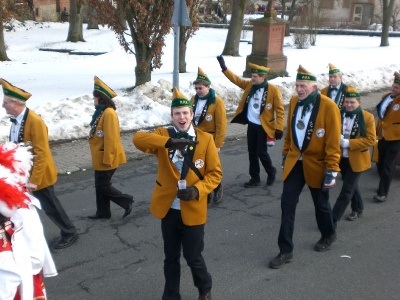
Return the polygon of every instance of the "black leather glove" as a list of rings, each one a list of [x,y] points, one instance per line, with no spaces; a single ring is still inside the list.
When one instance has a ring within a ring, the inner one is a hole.
[[[280,140],[281,139],[283,135],[283,131],[276,129],[275,132],[275,138],[276,140]]]
[[[184,150],[186,146],[193,146],[196,144],[198,144],[198,141],[195,141],[187,139],[182,139],[170,138],[165,145],[165,148],[169,148],[173,149]]]
[[[282,159],[281,166],[283,170],[284,166],[287,155],[283,154],[282,157]]]
[[[219,63],[222,70],[223,71],[227,70],[227,69],[224,59],[222,55],[218,55],[220,56],[217,56],[217,59]]]
[[[322,190],[325,191],[329,189],[334,187],[336,184],[336,180],[337,172],[329,170],[326,170],[325,173],[325,175],[323,183]]]
[[[190,186],[185,189],[178,190],[177,194],[177,198],[178,198],[183,201],[189,201],[196,198],[197,200],[199,196],[199,194],[198,189],[194,186]]]

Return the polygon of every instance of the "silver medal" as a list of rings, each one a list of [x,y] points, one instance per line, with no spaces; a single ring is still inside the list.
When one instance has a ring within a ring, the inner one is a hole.
[[[97,137],[102,138],[104,136],[104,132],[102,130],[98,130],[96,133]]]
[[[303,130],[305,128],[305,124],[304,124],[303,120],[300,119],[300,121],[299,119],[296,125],[297,128],[301,130]]]

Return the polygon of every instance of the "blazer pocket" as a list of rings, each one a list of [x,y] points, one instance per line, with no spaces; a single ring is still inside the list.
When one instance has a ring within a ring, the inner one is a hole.
[[[161,187],[163,186],[156,180],[156,184]]]
[[[359,152],[364,152],[369,151],[368,147],[367,149],[364,149]]]
[[[269,121],[270,122],[274,122],[275,120],[275,118]]]
[[[393,122],[392,124],[396,125],[400,124],[400,122]]]

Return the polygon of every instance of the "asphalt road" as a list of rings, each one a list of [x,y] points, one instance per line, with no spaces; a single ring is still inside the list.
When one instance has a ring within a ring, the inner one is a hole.
[[[294,239],[295,247],[293,262],[278,271],[267,268],[269,260],[278,254],[277,238],[280,224],[280,197],[282,190],[281,169],[275,184],[271,187],[262,186],[251,189],[243,189],[243,183],[249,179],[246,140],[234,140],[226,143],[221,154],[224,176],[224,200],[218,205],[210,205],[206,230],[204,256],[213,280],[213,300],[284,299],[350,299],[399,299],[400,240],[398,234],[400,222],[400,173],[398,169],[390,193],[390,199],[384,204],[371,201],[379,182],[375,166],[363,174],[360,184],[365,203],[364,217],[354,222],[343,220],[338,225],[338,238],[330,251],[323,253],[314,252],[313,247],[320,237],[316,224],[310,192],[305,187],[298,205]],[[123,191],[134,195],[135,202],[132,214],[125,219],[120,219],[124,211],[116,205],[112,206],[112,219],[99,221],[87,220],[86,216],[95,212],[95,198],[93,174],[91,170],[61,176],[56,186],[56,192],[80,233],[80,239],[72,247],[52,253],[59,271],[59,276],[45,280],[49,299],[65,300],[70,299],[136,299],[140,300],[161,299],[164,281],[163,274],[163,246],[159,221],[149,214],[149,201],[156,175],[156,159],[149,155],[120,167],[114,176],[114,185]],[[181,291],[182,299],[197,299],[198,295],[186,263],[182,257]],[[42,214],[47,239],[50,243],[59,236],[58,229]],[[270,152],[276,166],[280,166],[282,140]],[[341,180],[331,193],[331,203],[333,204],[340,190]]]

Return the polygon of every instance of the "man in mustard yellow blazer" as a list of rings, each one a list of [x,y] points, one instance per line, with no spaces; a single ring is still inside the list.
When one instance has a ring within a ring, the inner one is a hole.
[[[151,201],[150,210],[154,216],[161,219],[161,226],[165,252],[164,268],[165,284],[162,299],[180,299],[180,254],[182,249],[184,258],[191,269],[194,283],[199,292],[199,300],[211,299],[212,280],[205,263],[202,253],[204,246],[204,229],[207,217],[207,197],[218,185],[222,178],[221,166],[217,150],[212,135],[196,129],[192,124],[194,114],[189,100],[175,87],[173,91],[173,99],[171,109],[171,115],[173,127],[156,129],[153,133],[137,132],[133,138],[133,143],[139,150],[156,155],[158,162],[158,173]],[[185,180],[186,188],[182,187],[178,190],[178,180]]]
[[[379,140],[378,145],[379,158],[378,159],[378,171],[380,179],[377,195],[373,198],[378,202],[386,202],[391,182],[394,175],[396,163],[396,158],[400,151],[400,72],[394,72],[394,81],[391,88],[391,92],[384,95],[377,107],[378,123],[376,129],[376,134]]]
[[[218,56],[217,59],[225,76],[233,83],[245,91],[234,115],[231,121],[233,123],[248,124],[247,135],[247,144],[248,148],[250,180],[243,185],[247,188],[255,187],[260,185],[260,170],[259,159],[268,175],[267,181],[267,185],[272,185],[275,180],[277,171],[272,162],[267,150],[267,136],[270,138],[281,139],[283,135],[284,121],[284,108],[282,100],[282,96],[279,88],[269,83],[266,78],[269,68],[249,63],[252,73],[251,81],[240,78],[228,69],[222,56]]]
[[[299,197],[305,184],[309,187],[314,204],[317,223],[322,236],[313,249],[320,252],[329,250],[330,246],[336,239],[336,233],[332,218],[332,213],[329,201],[329,189],[335,186],[335,178],[339,170],[340,152],[340,112],[336,104],[329,98],[318,93],[315,74],[314,75],[299,65],[296,81],[296,88],[297,96],[291,97],[288,114],[287,127],[283,150],[283,192],[281,198],[282,219],[278,240],[280,252],[278,256],[271,260],[269,266],[274,269],[283,267],[285,263],[290,262],[293,257],[293,236],[296,207],[299,201]]]
[[[338,106],[339,110],[343,107],[347,85],[343,83],[342,78],[342,72],[338,68],[331,64],[329,64],[329,85],[325,87],[321,90],[321,94],[327,96],[333,100]]]
[[[123,219],[132,212],[133,196],[128,194],[123,193],[114,187],[111,181],[113,176],[120,164],[126,163],[126,157],[120,135],[120,126],[115,103],[113,99],[117,94],[106,84],[99,78],[95,75],[94,80],[94,88],[93,93],[95,110],[90,123],[91,127],[89,134],[89,142],[91,153],[95,180],[96,202],[96,213],[87,217],[94,220],[111,218],[111,209],[110,205],[111,201],[123,208],[125,211],[122,217]]]
[[[222,99],[216,95],[215,90],[211,88],[211,81],[201,68],[198,68],[198,74],[196,79],[194,82],[194,86],[197,94],[193,96],[190,101],[193,107],[194,117],[193,123],[196,128],[213,135],[218,154],[223,146],[227,128],[227,121],[225,105]],[[212,199],[215,204],[219,203],[222,199],[223,191],[222,183],[220,183],[214,191],[214,193],[209,194],[208,203]]]
[[[43,120],[34,112],[26,107],[26,102],[32,95],[2,79],[1,82],[4,94],[3,103],[6,113],[11,115],[12,126],[11,126],[9,140],[16,143],[25,143],[31,146],[34,157],[33,165],[30,176],[29,182],[26,186],[27,190],[39,199],[42,208],[55,225],[59,227],[61,231],[61,238],[53,246],[54,249],[62,249],[70,246],[77,240],[79,236],[75,227],[67,215],[59,200],[54,193],[54,185],[57,180],[57,170],[51,152],[49,145],[47,128]]]
[[[374,116],[361,108],[360,94],[354,87],[348,86],[345,93],[345,99],[341,111],[342,123],[340,144],[342,149],[342,156],[339,165],[343,180],[343,185],[332,211],[333,215],[333,220],[335,225],[341,218],[351,200],[352,213],[345,219],[353,221],[361,217],[364,208],[362,196],[358,187],[358,182],[363,172],[371,167],[371,161],[369,148],[375,144],[376,137],[375,132],[375,125]]]

